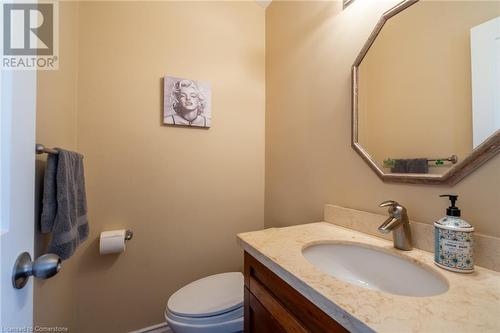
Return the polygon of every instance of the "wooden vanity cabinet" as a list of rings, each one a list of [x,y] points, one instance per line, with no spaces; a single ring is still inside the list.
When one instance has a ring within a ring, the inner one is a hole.
[[[324,332],[339,333],[348,332],[344,327],[334,320],[252,256],[245,251],[244,258],[244,273],[245,283],[244,306],[244,333],[270,333],[291,332],[295,333],[308,332]]]

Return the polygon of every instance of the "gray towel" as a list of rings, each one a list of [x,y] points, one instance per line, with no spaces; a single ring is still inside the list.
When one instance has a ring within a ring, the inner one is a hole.
[[[67,259],[72,256],[77,246],[88,237],[89,229],[87,218],[87,209],[84,178],[83,159],[83,155],[57,148],[58,154],[48,154],[44,180],[43,201],[42,205],[41,228],[42,233],[52,233],[52,237],[50,243],[48,252],[57,254],[63,259]]]
[[[390,169],[392,173],[422,173],[426,174],[429,170],[427,158],[417,158],[415,159],[395,159],[394,167]]]

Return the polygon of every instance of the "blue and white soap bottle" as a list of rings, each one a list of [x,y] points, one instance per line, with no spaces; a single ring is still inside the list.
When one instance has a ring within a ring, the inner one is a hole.
[[[460,218],[461,214],[460,209],[454,205],[458,197],[457,195],[440,195],[440,197],[449,197],[452,205],[446,211],[446,216],[434,223],[435,229],[435,264],[440,267],[451,271],[463,273],[472,273],[474,270],[473,245],[473,234],[474,228],[467,222]]]

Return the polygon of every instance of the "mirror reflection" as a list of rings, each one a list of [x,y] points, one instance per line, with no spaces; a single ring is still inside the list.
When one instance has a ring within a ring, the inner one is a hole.
[[[500,102],[497,95],[500,87],[500,1],[419,1],[387,21],[359,66],[358,87],[358,141],[385,173],[420,173],[443,174],[456,162],[464,159],[477,147],[500,129]]]

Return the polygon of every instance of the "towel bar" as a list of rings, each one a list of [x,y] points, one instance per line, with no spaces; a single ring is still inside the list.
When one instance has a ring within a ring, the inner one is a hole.
[[[35,147],[36,154],[41,154],[45,153],[49,154],[53,154],[57,155],[58,153],[58,151],[53,149],[47,148],[44,145],[40,144],[36,144]]]
[[[427,159],[427,162],[435,162],[432,166],[444,166],[444,161],[450,162],[454,164],[458,163],[458,156],[456,155],[451,155],[450,157],[438,159]],[[389,158],[383,161],[383,166],[386,168],[390,168],[394,166],[395,160],[396,159]]]
[[[440,159],[430,159],[426,160],[429,162],[434,161],[448,161],[452,163],[452,164],[456,164],[458,161],[458,157],[457,155],[453,155],[451,156],[446,158]]]

